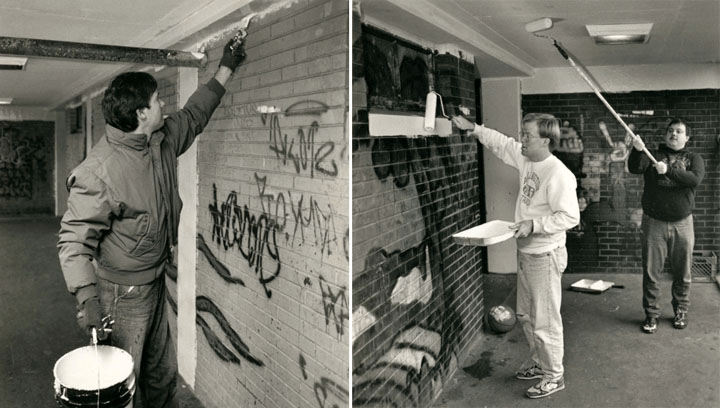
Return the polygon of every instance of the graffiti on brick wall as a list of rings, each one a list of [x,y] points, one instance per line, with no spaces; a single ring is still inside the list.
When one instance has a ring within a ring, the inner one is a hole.
[[[207,245],[204,238],[201,234],[198,234],[196,240],[198,249],[205,257],[214,271],[224,280],[229,283],[239,284],[245,286],[244,280],[232,276],[228,268],[219,261]]]
[[[211,348],[216,355],[224,361],[240,365],[241,363],[240,357],[252,364],[258,366],[264,366],[263,362],[252,354],[249,348],[239,335],[232,327],[228,321],[216,305],[208,298],[204,296],[196,296],[196,324],[200,326],[203,333]],[[214,319],[225,337],[237,354],[228,348],[217,334],[210,324],[204,319],[201,313],[208,315]],[[177,303],[166,288],[166,298],[171,309],[177,316],[178,310]],[[177,282],[177,275],[176,271],[172,271],[167,275],[172,281]]]
[[[249,129],[255,127],[254,116],[258,109],[257,105],[253,103],[238,105],[230,105],[221,107],[222,111],[215,114],[215,116],[228,117],[232,118],[233,127],[239,129]]]
[[[632,133],[644,139],[649,149],[662,141],[666,125],[670,119],[669,112],[660,113],[653,110],[636,110],[618,113],[630,130],[625,129],[615,118],[600,117],[587,127],[586,134],[595,137],[601,141],[599,154],[591,152],[587,163],[583,163],[581,151],[579,163],[568,162],[563,154],[554,153],[576,174],[578,185],[578,201],[581,212],[581,221],[579,225],[568,232],[568,248],[570,253],[576,255],[570,257],[570,269],[596,265],[600,259],[600,248],[597,228],[600,223],[613,223],[635,231],[639,230],[642,217],[642,209],[632,202],[632,197],[638,197],[640,192],[628,190],[629,178],[637,177],[628,173],[627,160],[633,148]],[[579,129],[586,129],[584,114],[579,116]],[[575,130],[566,120],[563,124],[564,129]],[[585,171],[576,171],[572,169],[582,169],[585,164]],[[585,143],[592,141],[586,138]]]
[[[27,135],[20,136],[19,131],[13,128],[0,129],[0,197],[9,198],[32,198],[33,188],[33,178],[38,177],[44,180],[47,176],[47,167],[46,158],[48,147],[42,137]]]
[[[426,406],[438,394],[449,371],[457,361],[457,342],[463,326],[454,307],[455,287],[445,280],[453,272],[445,268],[451,263],[443,258],[450,223],[463,222],[448,216],[468,209],[477,204],[477,153],[475,144],[452,146],[444,139],[383,138],[357,144],[359,149],[370,149],[373,172],[379,183],[395,190],[404,203],[412,201],[407,197],[414,197],[418,208],[412,208],[410,204],[396,207],[396,211],[405,214],[416,212],[422,222],[405,234],[423,236],[417,244],[390,251],[384,249],[394,243],[381,241],[366,254],[364,268],[353,278],[353,406]],[[383,220],[362,218],[365,222],[356,228],[362,228],[365,223],[376,223]]]
[[[281,262],[276,237],[277,226],[274,221],[269,218],[264,214],[257,216],[251,213],[247,205],[240,206],[237,201],[237,193],[233,190],[224,201],[218,207],[217,194],[217,187],[213,183],[213,202],[208,206],[213,220],[211,240],[222,245],[225,250],[236,248],[247,262],[249,267],[253,268],[268,297],[272,297],[272,292],[267,286],[279,275],[281,268]],[[267,259],[271,261],[271,265],[266,264]]]
[[[313,388],[318,405],[319,408],[338,408],[347,406],[348,398],[349,393],[343,386],[332,380],[323,376],[313,384]],[[306,369],[307,363],[302,353],[299,356],[299,363],[303,379],[307,381],[309,377]]]
[[[271,193],[268,187],[267,176],[262,177],[255,173],[255,178],[263,214],[272,221],[278,233],[284,235],[287,245],[292,246],[297,244],[310,242],[320,249],[321,258],[330,256],[335,252],[339,252],[340,246],[344,244],[337,230],[335,216],[337,212],[330,203],[322,204],[312,195],[300,194],[288,190],[284,192]],[[344,251],[348,259],[347,251]],[[291,226],[292,230],[287,226]]]
[[[338,164],[343,158],[338,153],[334,142],[318,140],[322,128],[317,120],[308,121],[309,125],[298,127],[290,137],[281,126],[281,116],[319,115],[328,111],[328,106],[318,101],[304,101],[292,106],[285,113],[275,107],[247,105],[234,108],[226,113],[233,116],[260,113],[261,122],[269,129],[269,147],[280,165],[288,174],[278,182],[272,179],[273,175],[258,171],[253,173],[254,186],[241,194],[237,191],[221,192],[217,184],[213,184],[213,195],[208,207],[210,214],[209,238],[207,243],[201,234],[197,238],[198,248],[218,276],[226,282],[243,286],[253,283],[232,275],[243,265],[224,265],[212,251],[237,251],[255,273],[266,294],[270,300],[283,268],[283,261],[291,263],[290,268],[303,268],[293,262],[297,254],[282,256],[281,250],[298,248],[314,261],[337,263],[341,259],[349,260],[349,225],[343,229],[334,202],[320,193],[311,194],[305,189],[287,189],[287,180],[298,178],[322,187],[338,175]],[[202,317],[197,321],[215,353],[224,361],[238,362],[242,359],[249,360],[247,348],[210,297],[199,297],[198,310],[213,317],[217,324],[209,325]],[[347,330],[349,318],[349,302],[347,296],[347,286],[328,282],[322,275],[318,275],[320,284],[313,289],[319,293],[322,303],[315,312],[325,316],[326,332],[336,331],[339,343]],[[327,377],[319,376],[311,388],[320,407],[347,407],[348,392],[340,385]],[[220,328],[229,342],[219,342],[212,327]],[[312,287],[313,276],[304,276],[304,286]],[[308,265],[305,272],[313,274]]]
[[[391,253],[378,249],[368,257],[363,274],[367,279],[359,278],[353,281],[354,287],[367,284],[369,279],[381,279],[384,288],[374,301],[361,301],[362,305],[353,311],[353,334],[354,350],[373,337],[385,333],[378,333],[378,329],[395,321],[407,322],[398,334],[394,334],[387,351],[374,357],[374,361],[361,363],[355,370],[356,378],[353,385],[353,405],[358,406],[390,403],[396,406],[422,406],[423,402],[427,403],[439,389],[445,371],[438,363],[444,348],[441,334],[443,309],[430,313],[428,305],[441,308],[445,307],[437,291],[433,291],[432,262],[430,258],[430,246],[424,243],[417,247]],[[366,299],[365,288],[355,289],[356,298]],[[403,264],[411,270],[406,276],[401,269]],[[384,269],[388,265],[401,265],[398,269]],[[368,270],[377,270],[378,274],[368,274]]]
[[[332,158],[336,145],[331,141],[325,141],[321,143],[316,143],[316,136],[320,127],[319,123],[313,120],[309,126],[298,128],[295,136],[290,138],[284,133],[277,113],[261,114],[262,125],[269,125],[269,149],[274,152],[283,165],[292,164],[297,174],[309,172],[310,177],[314,177],[316,172],[328,177],[336,177],[338,173],[337,162]]]
[[[247,361],[258,366],[262,366],[265,364],[251,354],[249,348],[231,326],[219,309],[210,299],[204,296],[198,296],[196,299],[196,308],[198,313],[196,317],[196,321],[201,328],[205,336],[213,350],[219,357],[225,361],[240,364],[240,359],[229,349],[222,342],[201,315],[201,312],[205,312],[215,319],[228,340],[234,349]]]
[[[334,324],[337,332],[338,336],[342,337],[344,333],[344,323],[349,319],[348,310],[348,303],[346,295],[346,287],[342,286],[335,291],[331,287],[321,274],[319,277],[319,284],[323,302],[323,307],[325,315],[325,321],[326,325]]]

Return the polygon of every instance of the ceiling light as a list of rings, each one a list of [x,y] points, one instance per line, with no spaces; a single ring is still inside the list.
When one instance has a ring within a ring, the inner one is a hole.
[[[7,104],[11,104],[13,98],[0,98],[0,105]]]
[[[607,45],[632,44],[641,44],[649,42],[649,35],[653,25],[651,22],[646,24],[625,24],[603,25],[585,25],[590,36],[594,39],[596,44]]]
[[[28,59],[19,57],[12,57],[0,56],[0,70],[24,70]]]

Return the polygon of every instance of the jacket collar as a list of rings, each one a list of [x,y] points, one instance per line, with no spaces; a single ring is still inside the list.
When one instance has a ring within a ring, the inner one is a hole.
[[[660,144],[659,147],[660,150],[670,154],[675,154],[682,153],[686,151],[686,147],[685,147],[682,149],[678,150],[674,150],[670,148],[665,144],[663,143],[664,144]]]
[[[132,149],[140,151],[146,149],[151,144],[159,144],[163,137],[162,132],[155,131],[150,139],[150,143],[148,143],[148,139],[145,134],[133,133],[128,133],[123,131],[108,124],[106,124],[106,136],[109,142],[123,145]]]

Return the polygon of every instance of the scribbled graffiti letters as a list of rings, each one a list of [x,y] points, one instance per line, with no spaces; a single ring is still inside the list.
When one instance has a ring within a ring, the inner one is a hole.
[[[286,238],[292,246],[298,236],[301,242],[306,242],[305,230],[310,229],[314,237],[314,244],[321,248],[321,255],[331,255],[333,245],[339,247],[338,236],[335,227],[333,207],[329,203],[327,211],[322,209],[319,202],[311,196],[300,195],[299,199],[294,200],[291,191],[287,192],[288,200],[282,192],[275,194],[266,193],[267,185],[267,177],[261,177],[256,172],[255,177],[263,213],[274,217],[272,221],[279,232],[285,232]],[[285,231],[288,221],[292,217],[294,228],[291,236],[289,231]],[[291,209],[286,208],[289,202]]]
[[[320,287],[322,295],[325,315],[326,325],[330,324],[331,317],[335,325],[338,334],[342,336],[344,333],[343,325],[345,320],[349,319],[348,310],[348,304],[346,296],[346,290],[345,286],[339,288],[337,292],[333,293],[332,289],[322,275],[319,276]],[[338,312],[337,308],[339,308],[339,314]]]
[[[212,235],[211,240],[223,245],[225,250],[236,246],[250,267],[255,267],[255,273],[259,275],[259,279],[269,299],[273,293],[268,289],[267,284],[275,279],[280,273],[281,264],[276,239],[277,225],[264,214],[258,217],[251,215],[247,206],[240,206],[237,202],[237,193],[233,190],[218,208],[217,195],[217,187],[213,184],[213,194],[214,202],[209,207],[213,220]],[[265,254],[275,262],[275,267],[269,273],[264,267]]]
[[[338,408],[341,406],[347,406],[348,396],[348,390],[327,377],[321,377],[320,381],[316,381],[313,388],[318,404],[319,408]],[[307,362],[301,353],[299,356],[299,363],[303,378],[303,379],[308,380],[308,375],[306,369]],[[328,402],[329,397],[338,402]]]
[[[294,165],[297,174],[304,170],[310,169],[310,177],[314,177],[316,171],[327,176],[334,177],[338,175],[338,168],[335,160],[328,158],[333,152],[335,147],[334,143],[329,141],[322,143],[316,152],[315,137],[319,129],[319,125],[317,121],[313,121],[309,127],[306,134],[302,127],[297,130],[297,148],[295,138],[288,141],[288,135],[283,133],[277,113],[269,115],[270,125],[269,135],[270,149],[275,152],[278,159],[281,159],[284,166],[289,159]],[[263,124],[267,124],[268,116],[265,114],[261,116]]]

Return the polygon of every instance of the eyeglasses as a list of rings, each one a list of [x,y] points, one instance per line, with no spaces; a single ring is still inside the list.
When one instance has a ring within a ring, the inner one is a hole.
[[[540,136],[536,136],[528,132],[522,131],[519,134],[519,139],[523,139],[529,140],[534,138],[538,139],[542,138]]]

